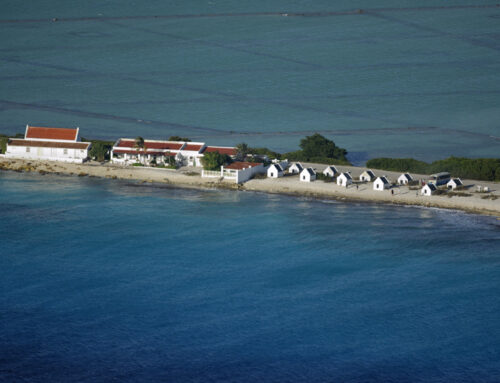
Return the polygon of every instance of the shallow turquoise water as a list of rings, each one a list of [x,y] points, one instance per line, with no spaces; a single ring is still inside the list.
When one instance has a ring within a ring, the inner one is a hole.
[[[81,127],[83,136],[110,138],[140,135],[157,139],[179,134],[212,143],[235,144],[242,141],[283,151],[295,149],[301,137],[318,130],[350,150],[352,159],[356,164],[375,156],[410,156],[428,160],[454,155],[473,156],[497,156],[500,151],[500,130],[499,31],[500,11],[494,1],[437,3],[428,1],[347,2],[269,1],[238,3],[223,1],[170,2],[88,1],[77,4],[61,1],[30,2],[4,1],[1,6],[0,25],[0,130],[11,133],[22,131],[26,123]],[[281,16],[285,12],[331,12],[306,16]],[[341,14],[356,9],[364,9],[362,14]],[[180,15],[199,15],[195,17],[174,17]]]
[[[500,227],[499,220],[450,211],[330,202],[243,192],[199,191],[147,186],[89,178],[48,176],[0,172],[0,380],[11,382],[179,381],[278,382],[496,382],[500,380]]]

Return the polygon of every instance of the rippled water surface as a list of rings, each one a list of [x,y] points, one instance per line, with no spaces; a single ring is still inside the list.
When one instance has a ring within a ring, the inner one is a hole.
[[[32,175],[2,172],[0,182],[0,380],[8,382],[182,381],[273,382],[496,382],[500,380],[500,226],[498,220],[450,211],[329,202],[242,192],[184,190],[86,178]]]
[[[81,126],[82,136],[115,139],[120,136],[164,138],[177,134],[212,143],[232,145],[242,141],[282,151],[296,150],[300,137],[315,132],[321,132],[349,150],[351,160],[358,164],[374,156],[411,157],[430,160],[451,156],[497,157],[500,150],[500,76],[500,9],[493,0],[469,1],[329,1],[281,0],[242,2],[224,1],[92,1],[71,2],[59,0],[31,2],[4,0],[0,6],[0,130],[9,133],[22,132],[26,123],[54,126]]]

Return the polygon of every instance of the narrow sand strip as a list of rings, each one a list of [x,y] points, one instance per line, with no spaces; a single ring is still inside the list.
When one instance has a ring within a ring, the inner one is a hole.
[[[408,186],[395,187],[391,190],[377,191],[373,190],[372,183],[362,183],[357,186],[352,185],[347,188],[339,186],[332,182],[327,183],[319,180],[310,183],[300,182],[297,175],[284,177],[277,179],[253,179],[241,185],[215,178],[201,178],[200,173],[201,169],[183,168],[179,170],[157,169],[131,166],[126,167],[109,164],[102,165],[97,163],[71,164],[56,162],[50,162],[19,160],[0,158],[0,169],[28,172],[53,173],[80,176],[91,176],[116,179],[126,179],[147,182],[163,183],[175,186],[190,188],[218,188],[253,191],[351,201],[359,201],[444,208],[461,210],[474,213],[491,215],[500,217],[500,183],[467,180],[463,180],[466,189],[462,191],[470,196],[458,196],[436,195],[429,197],[421,196],[418,190],[410,190]],[[354,178],[358,177],[366,168],[356,167],[337,166],[340,171],[351,171]],[[387,175],[391,181],[397,180],[399,173],[374,170],[377,175]],[[476,193],[476,185],[486,186],[492,191],[489,193]],[[315,167],[319,172],[324,169],[326,165],[312,164],[306,164]],[[415,179],[428,178],[423,175],[414,175]]]

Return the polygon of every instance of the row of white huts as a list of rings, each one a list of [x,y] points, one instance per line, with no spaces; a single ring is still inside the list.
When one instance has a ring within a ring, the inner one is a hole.
[[[373,182],[373,190],[382,191],[390,189],[392,185],[386,175],[377,177],[371,169],[363,171],[359,177],[359,181],[364,182]],[[336,177],[336,184],[340,186],[347,187],[353,183],[353,179],[350,172],[339,172],[335,166],[329,165],[322,172],[323,175],[332,178]],[[289,165],[288,174],[298,174],[301,182],[311,182],[316,180],[317,176],[316,170],[310,167],[305,168],[298,162]],[[271,164],[267,171],[268,178],[276,178],[283,177],[285,173],[285,169],[279,164]],[[421,195],[430,196],[438,189],[435,183],[429,182],[424,185],[421,190]],[[408,185],[414,181],[413,177],[408,173],[402,173],[397,180],[397,185]],[[463,185],[462,181],[458,178],[450,178],[446,184],[447,188],[453,190]]]

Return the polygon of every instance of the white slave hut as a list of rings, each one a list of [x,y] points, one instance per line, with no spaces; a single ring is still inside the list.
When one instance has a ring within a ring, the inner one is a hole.
[[[323,170],[323,175],[330,177],[334,177],[339,173],[337,169],[332,165],[329,166]]]
[[[437,187],[433,184],[429,183],[431,184],[426,184],[421,190],[421,195],[426,196],[430,196],[436,192],[437,191]]]
[[[360,181],[365,181],[370,182],[374,180],[375,180],[376,177],[372,170],[366,170],[359,176]]]
[[[460,178],[452,178],[447,184],[447,188],[453,190],[459,187],[463,186],[463,183]]]
[[[389,189],[391,185],[386,176],[380,176],[382,177],[377,177],[373,184],[373,190],[382,191],[386,189]]]
[[[316,180],[316,173],[314,169],[309,167],[310,168],[303,169],[301,173],[300,174],[300,181],[305,182],[311,182],[315,180]]]
[[[276,178],[283,177],[284,173],[283,174],[283,169],[280,164],[271,164],[268,169],[267,172],[267,177],[272,178]]]
[[[400,175],[398,179],[398,184],[401,185],[406,185],[411,182],[413,181],[413,180],[412,176],[408,173],[404,173]]]
[[[295,162],[297,163],[293,163],[289,168],[289,173],[292,174],[300,174],[304,169],[304,167],[299,163],[301,162]]]
[[[345,173],[341,173],[338,177],[337,175],[337,185],[346,187],[351,184],[352,184],[352,177],[349,172],[343,172]]]

